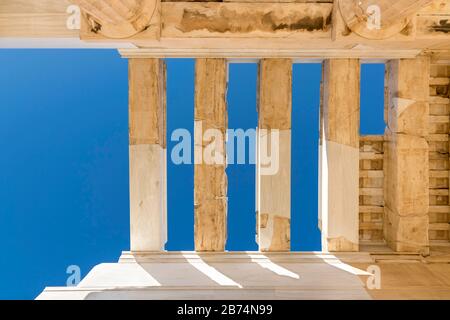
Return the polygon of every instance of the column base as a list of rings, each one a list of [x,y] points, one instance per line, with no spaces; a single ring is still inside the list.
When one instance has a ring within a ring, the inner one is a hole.
[[[359,250],[359,244],[351,242],[343,237],[339,237],[341,238],[332,239],[328,239],[328,251],[331,252],[358,252]]]
[[[200,299],[211,300],[243,300],[260,299],[265,300],[288,299],[371,299],[359,276],[370,275],[366,271],[355,268],[343,262],[335,256],[327,253],[270,253],[264,254],[259,252],[241,253],[207,253],[185,252],[155,253],[136,253],[124,252],[118,263],[108,263],[96,265],[77,287],[48,287],[36,299],[43,300],[73,299],[79,300],[130,299],[160,300],[165,299],[188,300]],[[366,253],[355,253],[344,256],[351,260],[370,263],[370,255]]]

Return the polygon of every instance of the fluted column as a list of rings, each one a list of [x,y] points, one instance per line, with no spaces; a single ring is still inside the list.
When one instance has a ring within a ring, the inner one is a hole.
[[[289,251],[291,245],[290,238],[291,204],[291,118],[292,106],[292,59],[262,59],[259,68],[258,135],[257,188],[257,241],[261,251]]]
[[[131,251],[163,251],[167,236],[166,219],[166,119],[165,64],[162,59],[137,59],[131,58],[129,62],[129,151],[130,173],[130,221]]]
[[[321,118],[320,169],[319,221],[322,233],[322,249],[330,251],[359,251],[359,124],[360,110],[359,106],[360,100],[360,64],[358,59],[335,59],[325,61],[323,68],[323,90]]]
[[[428,134],[429,120],[429,90],[430,62],[428,57],[419,57],[414,59],[391,60],[387,65],[387,128],[385,134],[384,172],[384,197],[385,205],[384,232],[387,243],[394,251],[407,251],[427,253],[429,249],[428,231],[429,189],[429,147],[426,138]]]
[[[72,0],[81,8],[83,12],[89,15],[91,29],[104,35],[111,38],[125,38],[130,37],[144,30],[149,27],[153,16],[157,13],[159,6],[159,0]]]
[[[228,121],[226,97],[227,85],[227,63],[225,59],[197,59],[195,73],[195,157],[194,180],[195,224],[195,251],[224,251],[227,234],[227,189],[226,162],[226,151],[225,144]]]

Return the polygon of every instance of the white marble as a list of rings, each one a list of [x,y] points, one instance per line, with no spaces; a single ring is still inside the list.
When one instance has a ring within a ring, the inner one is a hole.
[[[132,253],[124,252],[118,263],[101,264],[93,268],[77,287],[46,288],[37,298],[42,300],[67,299],[193,299],[370,299],[364,284],[358,276],[366,274],[365,270],[359,270],[343,262],[342,257],[356,261],[371,261],[369,255],[362,253],[346,254],[339,258],[331,254],[317,253],[291,253],[287,254],[277,253],[264,254],[257,252],[227,253],[212,253],[200,254],[193,252],[149,253]]]

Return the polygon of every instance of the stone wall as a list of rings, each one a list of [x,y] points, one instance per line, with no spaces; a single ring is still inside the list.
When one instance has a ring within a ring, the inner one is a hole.
[[[360,168],[359,185],[360,189],[359,196],[359,238],[361,244],[365,244],[378,243],[383,241],[383,214],[384,210],[383,189],[383,136],[373,135],[375,136],[364,136],[360,137]]]
[[[431,244],[444,243],[449,243],[449,224],[450,220],[449,191],[449,118],[450,111],[449,92],[450,66],[446,65],[432,65],[430,72],[430,100],[429,133],[428,139],[429,147],[429,160],[430,170],[429,174],[430,200],[429,219],[430,223],[429,232],[429,237]]]

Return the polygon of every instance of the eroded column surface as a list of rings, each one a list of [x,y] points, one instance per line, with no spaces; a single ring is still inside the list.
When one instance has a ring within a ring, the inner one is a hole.
[[[324,61],[323,77],[321,121],[320,166],[319,222],[322,233],[322,249],[330,251],[359,251],[359,220],[358,216],[359,208],[359,166],[360,80],[360,64],[358,59],[337,59]]]
[[[260,61],[259,72],[259,96],[258,115],[259,119],[258,130],[257,193],[257,240],[261,251],[290,251],[291,185],[291,122],[292,100],[292,61],[288,59],[264,59]]]
[[[390,247],[396,251],[428,252],[428,241],[429,179],[429,148],[426,138],[428,134],[429,118],[429,86],[430,66],[429,57],[419,57],[415,59],[392,60],[387,65],[387,125],[385,136],[384,174],[385,178],[384,190],[385,210],[384,229],[385,239]]]
[[[195,155],[194,184],[195,220],[195,251],[224,251],[226,241],[227,199],[226,154],[225,150],[226,131],[228,124],[226,97],[227,85],[227,63],[225,59],[197,59],[195,74]]]
[[[130,221],[131,251],[158,251],[163,250],[167,239],[166,216],[166,121],[165,64],[162,59],[129,59],[129,145],[130,179]]]
[[[450,105],[449,93],[450,85],[450,64],[434,64],[432,63],[430,67],[429,130],[427,140],[429,147],[429,172],[430,176],[429,191],[430,206],[429,207],[429,234],[430,246],[434,243],[448,242],[450,238],[450,217],[449,194],[449,149]]]
[[[81,36],[87,37],[101,34],[109,38],[127,38],[154,27],[155,22],[159,23],[160,2],[156,0],[147,0],[143,1],[129,0],[125,1],[121,0],[72,0],[74,4],[77,4],[83,11],[81,27]]]

